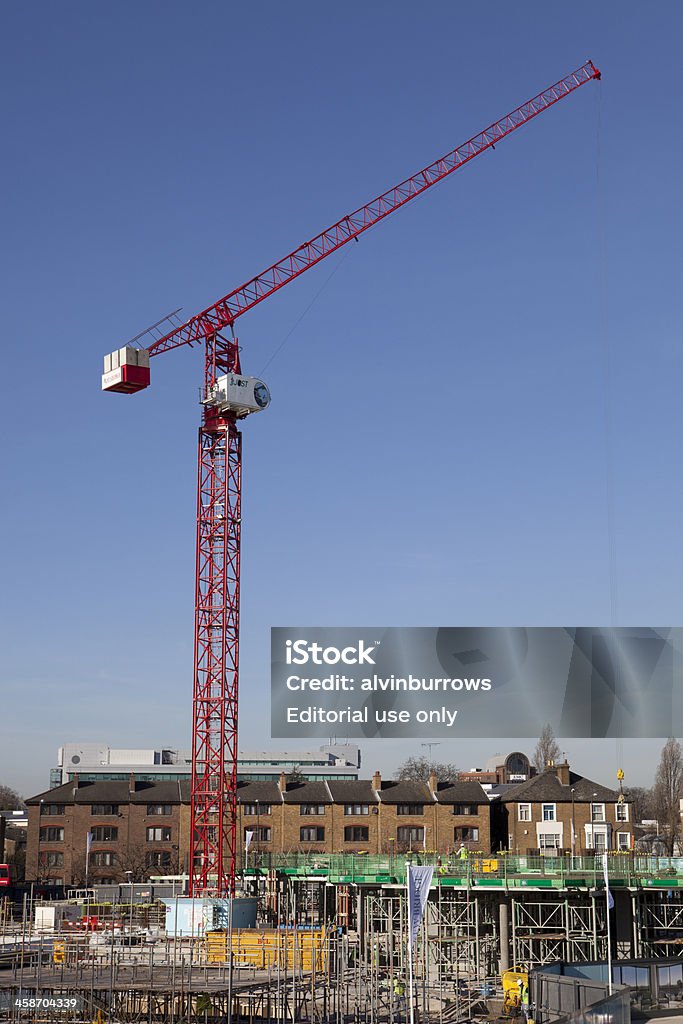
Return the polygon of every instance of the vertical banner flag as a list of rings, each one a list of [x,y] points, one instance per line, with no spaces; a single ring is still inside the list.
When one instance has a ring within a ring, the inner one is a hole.
[[[608,865],[608,857],[606,853],[604,853],[602,858],[603,862],[603,870],[605,883],[607,907],[611,910],[614,906],[614,899],[609,888]]]
[[[434,870],[433,866],[422,866],[414,867],[410,864],[407,868],[407,882],[409,917],[409,925],[408,948],[412,950],[427,901]]]
[[[245,831],[245,852],[248,853],[254,835],[254,831]]]
[[[86,835],[86,844],[85,867],[85,881],[87,886],[89,878],[89,865],[90,855],[92,843],[92,831],[89,830]]]

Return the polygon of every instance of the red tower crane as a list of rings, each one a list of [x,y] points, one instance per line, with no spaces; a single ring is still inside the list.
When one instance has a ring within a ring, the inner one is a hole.
[[[204,345],[203,421],[199,431],[191,803],[191,895],[226,895],[234,892],[237,816],[236,780],[238,705],[241,497],[241,435],[237,421],[266,407],[270,399],[265,383],[242,375],[238,344],[232,328],[237,318],[340,248],[583,85],[602,76],[591,60],[444,156],[351,213],[209,307],[144,348],[125,347],[106,357],[102,390],[133,393],[149,386],[149,357],[201,341]]]

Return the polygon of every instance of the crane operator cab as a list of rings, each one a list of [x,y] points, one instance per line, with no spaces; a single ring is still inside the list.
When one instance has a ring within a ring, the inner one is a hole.
[[[213,386],[207,392],[202,404],[217,409],[220,413],[233,412],[238,419],[267,408],[271,400],[270,392],[266,384],[258,378],[232,374],[225,374],[217,378]],[[148,350],[126,346],[104,357],[102,391],[131,394],[148,387],[150,383],[150,358]]]
[[[269,390],[266,384],[258,378],[229,373],[216,378],[215,384],[207,392],[202,404],[216,408],[220,413],[233,412],[237,418],[243,418],[250,414],[264,410],[270,404],[271,398]]]

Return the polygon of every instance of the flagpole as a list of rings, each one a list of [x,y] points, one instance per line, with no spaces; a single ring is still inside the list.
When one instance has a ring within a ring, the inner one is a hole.
[[[610,997],[613,991],[612,986],[612,971],[611,948],[610,908],[614,905],[609,888],[608,863],[608,856],[606,852],[603,855],[603,867],[605,883],[606,913],[607,935],[607,954],[608,976],[608,990]]]
[[[414,990],[413,967],[412,928],[411,893],[410,878],[410,864],[406,863],[406,872],[407,902],[408,934],[408,948],[409,970],[409,994],[410,1024],[414,1024]]]
[[[413,867],[406,862],[406,876],[408,927],[409,990],[410,1006],[410,1024],[414,1024],[414,985],[413,962],[413,948],[415,940],[429,897],[429,891],[433,876],[433,866],[421,866]]]
[[[606,897],[607,936],[607,944],[608,982],[608,987],[609,995],[612,996],[612,973],[611,950],[610,912],[609,899],[609,893],[607,890]]]

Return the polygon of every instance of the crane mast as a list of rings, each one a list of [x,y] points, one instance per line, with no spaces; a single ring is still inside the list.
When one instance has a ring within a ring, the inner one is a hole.
[[[237,768],[242,441],[239,420],[266,407],[270,399],[264,382],[242,375],[237,340],[232,329],[236,319],[312,267],[562,99],[601,74],[591,60],[464,143],[342,219],[201,312],[154,341],[146,350],[126,346],[106,357],[102,390],[132,394],[150,385],[149,358],[197,341],[204,344],[203,422],[199,430],[198,461],[190,861],[190,895],[224,895],[234,893],[237,838]]]

